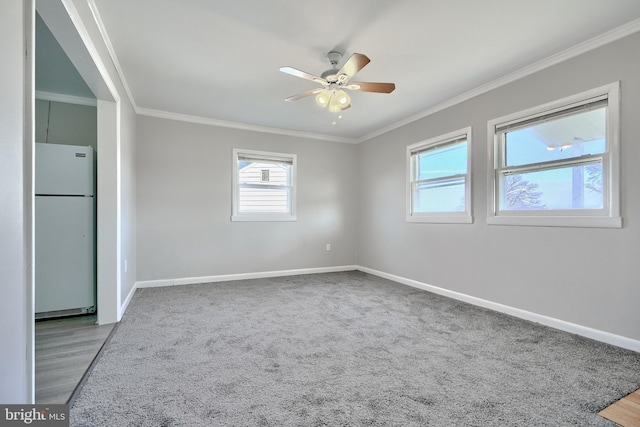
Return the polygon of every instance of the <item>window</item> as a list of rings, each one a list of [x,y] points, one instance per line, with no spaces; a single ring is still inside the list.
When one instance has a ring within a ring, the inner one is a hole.
[[[494,224],[591,227],[622,227],[619,215],[619,139],[619,85],[616,83],[505,117],[490,121],[488,127],[491,155],[489,191],[490,195],[489,203],[488,222]]]
[[[233,186],[232,221],[295,221],[295,187],[296,155],[286,154],[233,149]]]
[[[407,147],[407,213],[406,220],[410,222],[456,223],[472,223],[471,208],[470,155],[471,129],[470,127],[418,143]]]

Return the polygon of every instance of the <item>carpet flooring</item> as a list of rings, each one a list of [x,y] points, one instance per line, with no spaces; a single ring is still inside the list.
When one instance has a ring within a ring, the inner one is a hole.
[[[71,426],[547,426],[616,426],[597,414],[600,410],[640,387],[640,354],[508,316],[359,272],[343,272],[157,288],[138,289],[120,325],[71,408]]]

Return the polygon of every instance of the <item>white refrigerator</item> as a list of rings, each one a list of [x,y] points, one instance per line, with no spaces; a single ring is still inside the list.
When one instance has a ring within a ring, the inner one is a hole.
[[[67,145],[37,143],[35,153],[35,284],[36,318],[45,318],[96,312],[95,239],[94,156],[93,148]]]

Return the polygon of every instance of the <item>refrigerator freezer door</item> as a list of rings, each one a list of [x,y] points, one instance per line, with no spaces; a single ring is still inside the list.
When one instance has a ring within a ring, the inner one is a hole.
[[[94,195],[94,172],[93,147],[86,147],[67,145],[37,143],[35,151],[35,195]]]
[[[94,199],[90,197],[70,197],[36,196],[35,205],[35,267],[36,313],[91,307],[95,307],[94,242]]]

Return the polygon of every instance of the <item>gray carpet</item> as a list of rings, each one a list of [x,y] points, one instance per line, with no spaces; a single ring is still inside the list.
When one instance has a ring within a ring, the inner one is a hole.
[[[349,272],[146,289],[138,289],[116,333],[71,408],[71,426],[517,426],[615,426],[596,413],[613,402],[640,387],[640,354],[608,345],[473,306],[359,272]]]

